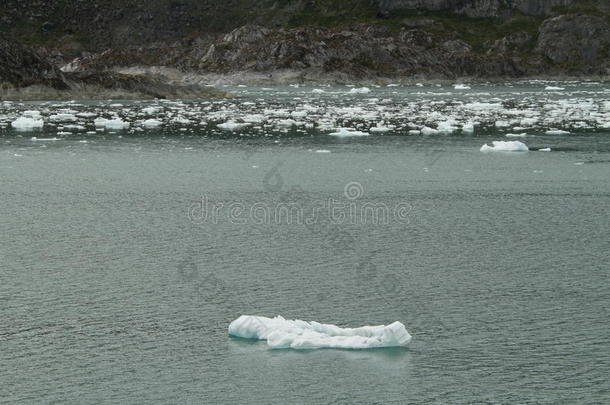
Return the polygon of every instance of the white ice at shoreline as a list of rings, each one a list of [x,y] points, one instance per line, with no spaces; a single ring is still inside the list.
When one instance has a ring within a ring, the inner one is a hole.
[[[412,338],[402,323],[396,322],[389,325],[371,326],[366,326],[358,328],[341,328],[334,325],[298,320],[287,320],[280,316],[272,318],[242,315],[228,326],[230,336],[253,339],[267,340],[267,344],[274,349],[316,349],[327,348],[350,349],[364,349],[388,347],[407,347]]]
[[[218,128],[229,131],[233,131],[242,129],[247,127],[251,124],[247,123],[238,123],[233,121],[230,121],[216,125],[218,126]]]
[[[42,119],[38,119],[31,117],[25,116],[21,116],[11,123],[12,128],[16,129],[18,131],[30,131],[36,129],[40,129],[44,126],[44,122]]]
[[[353,88],[348,92],[351,94],[366,94],[370,93],[371,89],[367,87],[364,87],[360,88]]]
[[[160,127],[163,123],[164,122],[154,119],[147,119],[142,122],[142,126],[149,129],[156,128]]]
[[[360,136],[368,136],[369,134],[370,133],[349,129],[351,128],[337,128],[335,132],[329,134],[329,135],[339,137]]]
[[[130,123],[122,120],[123,119],[117,118],[109,120],[107,119],[101,118],[94,120],[94,124],[96,128],[103,128],[117,130],[126,129],[130,127]]]
[[[484,144],[480,149],[481,152],[527,152],[529,149],[525,144],[519,141],[493,141],[491,146]]]

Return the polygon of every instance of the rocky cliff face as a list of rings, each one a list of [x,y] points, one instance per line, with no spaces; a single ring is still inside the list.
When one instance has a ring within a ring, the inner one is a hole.
[[[550,75],[557,76],[610,75],[610,16],[602,8],[561,15],[540,16],[559,4],[577,4],[578,0],[393,0],[379,2],[372,0],[262,1],[254,7],[254,0],[239,1],[241,9],[230,0],[222,4],[208,0],[151,0],[146,8],[141,0],[74,1],[71,9],[62,1],[30,0],[6,0],[10,6],[0,11],[0,15],[22,41],[34,42],[41,52],[37,53],[4,37],[0,37],[0,82],[5,87],[29,87],[37,85],[86,93],[101,94],[133,94],[144,97],[187,97],[205,93],[200,85],[210,78],[229,77],[238,83],[357,82],[469,78],[492,79]],[[62,42],[34,41],[18,23],[19,18],[41,25],[39,34],[59,31],[70,41],[85,37],[96,44],[84,47],[75,60],[61,48]],[[425,7],[477,16],[490,15],[473,21],[458,14],[419,11],[393,12],[381,19],[377,12],[384,7]],[[279,19],[258,24],[242,25],[245,14],[253,21],[276,14]],[[225,20],[202,23],[206,11]],[[24,9],[25,3],[39,8]],[[189,6],[182,12],[180,4]],[[15,10],[24,11],[20,18]]]
[[[536,52],[542,54],[552,62],[553,70],[577,71],[587,74],[610,74],[610,24],[607,19],[600,17],[580,15],[562,15],[545,21],[540,28]]]
[[[0,86],[4,88],[15,87],[22,87],[34,85],[43,85],[55,88],[68,88],[67,83],[63,75],[58,68],[31,50],[23,46],[17,42],[5,36],[0,35]]]
[[[510,14],[516,11],[529,15],[548,15],[555,7],[571,5],[578,2],[578,0],[379,0],[379,6],[382,11],[387,13],[392,10],[406,9],[415,10],[433,10],[437,11],[444,10],[459,14],[464,14],[470,17],[497,17]]]

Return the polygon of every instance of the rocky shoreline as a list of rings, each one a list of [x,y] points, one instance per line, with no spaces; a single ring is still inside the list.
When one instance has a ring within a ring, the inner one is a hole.
[[[429,13],[410,13],[406,18],[382,16],[376,20],[332,27],[315,25],[270,27],[262,25],[244,25],[226,32],[209,32],[194,34],[179,40],[110,47],[81,52],[78,57],[48,45],[34,48],[22,45],[20,39],[4,35],[0,35],[0,98],[9,99],[199,98],[228,96],[224,92],[214,89],[210,85],[355,84],[412,84],[420,82],[501,81],[530,78],[543,79],[607,79],[610,75],[610,14],[598,11],[536,16],[512,16],[505,18],[462,20],[467,17]],[[535,7],[546,12],[549,8]]]

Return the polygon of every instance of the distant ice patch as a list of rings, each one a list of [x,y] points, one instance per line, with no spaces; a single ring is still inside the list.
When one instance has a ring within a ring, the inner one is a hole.
[[[342,328],[334,325],[298,320],[287,320],[280,316],[272,318],[242,315],[229,325],[229,335],[236,337],[252,339],[267,340],[267,344],[273,349],[317,349],[326,348],[349,349],[365,349],[389,347],[407,347],[412,338],[402,323],[396,322],[389,325],[367,326],[356,328]]]
[[[149,129],[156,128],[160,127],[163,123],[161,121],[154,119],[147,119],[142,122],[142,126]]]
[[[251,124],[247,123],[238,123],[233,121],[229,121],[221,124],[217,124],[218,128],[225,130],[232,131],[240,130],[249,126]]]
[[[548,130],[544,133],[547,135],[567,135],[571,133],[569,131],[554,129],[550,129],[552,130]]]
[[[94,120],[94,124],[96,128],[104,128],[114,130],[118,130],[125,129],[129,128],[130,124],[129,122],[124,121],[120,118],[110,119],[99,118]]]
[[[371,92],[370,88],[366,87],[363,87],[359,88],[353,88],[348,92],[351,94],[367,94]]]
[[[530,149],[525,144],[519,141],[493,141],[491,146],[484,144],[480,149],[481,152],[498,152],[496,151],[505,152],[526,152]]]
[[[566,89],[562,87],[552,86],[548,86],[544,88],[546,89],[544,90],[549,91],[559,91],[564,90]]]
[[[368,136],[369,134],[370,133],[349,129],[351,128],[339,128],[334,132],[328,135],[340,137],[363,136]]]
[[[467,85],[463,84],[454,84],[454,89],[459,90],[466,90],[471,89],[471,87]]]
[[[31,131],[37,129],[41,129],[44,125],[44,121],[41,119],[34,118],[26,116],[22,116],[13,121],[11,125],[15,130],[20,131]]]

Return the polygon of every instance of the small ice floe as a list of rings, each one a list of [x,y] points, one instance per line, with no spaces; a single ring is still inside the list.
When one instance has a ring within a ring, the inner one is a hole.
[[[383,133],[391,131],[392,129],[391,127],[385,126],[381,123],[379,121],[376,125],[376,126],[370,128],[369,131],[373,133]]]
[[[408,131],[408,133],[411,135],[420,135],[421,133],[421,131],[419,130],[413,129]]]
[[[352,94],[367,94],[371,92],[370,88],[366,87],[362,87],[360,88],[354,88],[350,89],[349,93]]]
[[[232,121],[227,121],[227,122],[220,124],[217,125],[217,127],[223,130],[231,131],[235,131],[243,129],[249,126],[251,124],[247,123],[240,123]]]
[[[41,138],[33,137],[29,139],[32,141],[43,141],[41,142],[50,141],[56,141],[60,139],[55,137],[51,138]]]
[[[316,88],[312,90],[312,93],[317,94],[321,94],[326,92],[322,89]]]
[[[559,91],[564,90],[566,89],[562,87],[552,86],[546,86],[544,90],[547,91]]]
[[[41,129],[44,125],[44,121],[41,119],[32,118],[32,117],[23,116],[18,118],[11,123],[11,127],[18,131],[31,131],[37,129]]]
[[[154,119],[147,119],[142,122],[142,125],[143,127],[148,129],[157,128],[161,126],[163,124],[162,121]]]
[[[462,132],[467,133],[473,133],[474,131],[474,122],[470,121],[462,125]]]
[[[548,130],[544,133],[547,135],[566,135],[571,133],[569,131],[554,129],[550,129],[552,130]]]
[[[426,135],[431,135],[438,134],[439,132],[438,130],[425,126],[420,130],[420,132],[421,134]],[[411,132],[410,130],[409,132]]]
[[[526,137],[527,135],[527,133],[508,133],[504,136],[509,137]]]
[[[148,115],[152,115],[155,114],[161,110],[161,108],[159,107],[152,106],[141,109],[141,112]]]
[[[54,122],[73,122],[77,121],[77,119],[76,115],[68,113],[60,113],[49,116],[49,121]]]
[[[256,123],[261,123],[265,121],[266,121],[266,117],[264,115],[260,114],[250,114],[243,117],[243,121],[247,123],[251,123],[255,124]]]
[[[545,152],[551,152],[551,148],[547,147],[548,148],[544,148],[538,149],[538,151]]]
[[[343,137],[365,136],[369,136],[369,133],[350,129],[351,128],[337,128],[335,132],[329,134],[330,136]]]
[[[450,120],[439,122],[437,126],[437,131],[442,134],[450,134],[456,131],[457,131],[458,127],[454,125],[457,123],[455,121],[450,119]]]
[[[526,152],[530,149],[525,144],[519,141],[493,141],[491,146],[484,144],[480,149],[481,152]]]
[[[230,323],[228,330],[231,336],[250,339],[266,340],[268,346],[274,349],[320,349],[324,348],[347,349],[368,349],[390,347],[407,347],[412,339],[412,337],[401,322],[395,322],[389,325],[365,326],[357,328],[342,328],[334,325],[298,320],[287,320],[280,316],[272,318],[257,316],[242,316]]]
[[[454,84],[453,86],[455,90],[467,90],[471,89],[471,87],[467,85],[463,84]]]
[[[92,118],[97,116],[98,114],[94,112],[79,112],[81,113],[77,113],[76,116],[82,118]]]
[[[316,152],[314,153],[325,153],[323,154],[331,153],[331,151],[326,149],[319,149],[314,151]]]
[[[113,130],[120,130],[129,128],[130,124],[129,122],[126,122],[119,118],[109,119],[100,118],[93,121],[96,128],[103,128]]]

